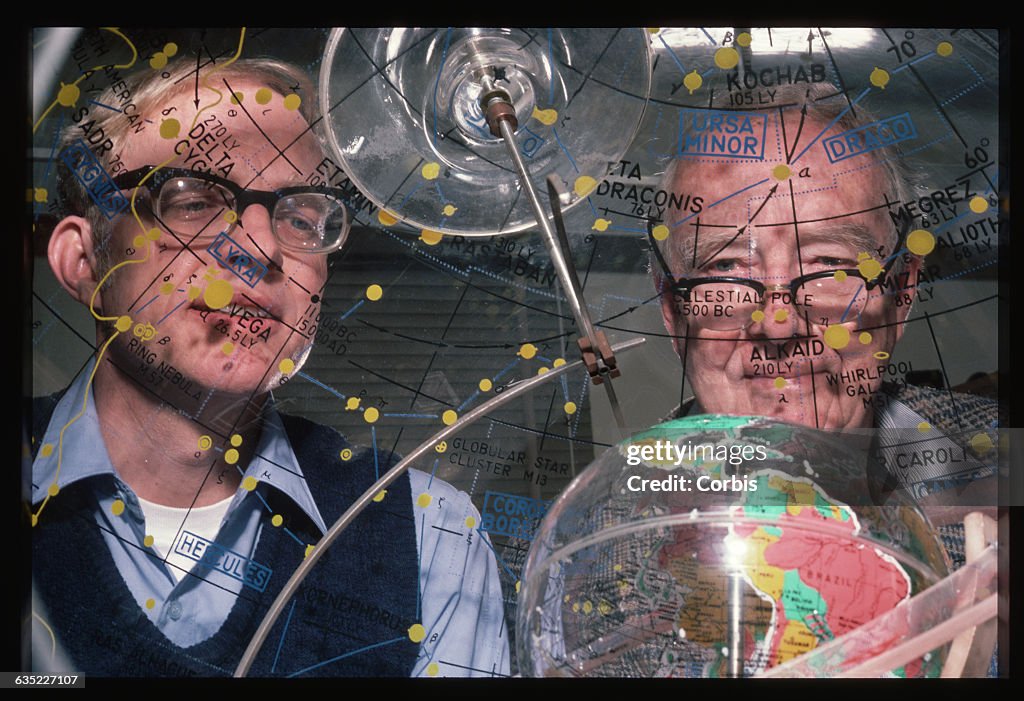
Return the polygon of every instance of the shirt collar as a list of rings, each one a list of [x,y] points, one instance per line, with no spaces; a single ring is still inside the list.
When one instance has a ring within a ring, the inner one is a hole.
[[[84,479],[106,475],[117,478],[105,445],[91,388],[91,381],[96,362],[93,358],[70,386],[54,409],[32,468],[32,500],[34,505],[44,500],[54,482],[59,490]],[[262,429],[254,457],[245,471],[243,478],[250,476],[289,497],[324,534],[327,528],[312,496],[271,396],[264,408]],[[241,487],[240,493],[232,504],[232,510],[246,493]]]

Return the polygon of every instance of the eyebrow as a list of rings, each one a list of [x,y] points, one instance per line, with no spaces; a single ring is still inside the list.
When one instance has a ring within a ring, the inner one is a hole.
[[[738,235],[739,229],[732,227],[727,228],[710,228],[697,232],[692,236],[682,236],[677,234],[670,239],[673,243],[670,259],[684,276],[693,270],[698,264],[705,265],[715,260],[727,250],[740,244],[749,251],[751,230],[749,229]],[[866,226],[853,222],[836,222],[828,226],[799,234],[799,243],[802,248],[809,245],[824,243],[845,245],[857,252],[865,251],[874,253],[880,244],[872,230]],[[705,229],[706,225],[701,225],[701,229]],[[764,239],[759,240],[764,246]]]

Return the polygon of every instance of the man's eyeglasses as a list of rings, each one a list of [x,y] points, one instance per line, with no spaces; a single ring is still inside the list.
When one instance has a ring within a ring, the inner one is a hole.
[[[273,233],[282,247],[292,252],[311,253],[329,253],[341,247],[349,233],[352,217],[345,203],[347,195],[342,189],[307,186],[296,186],[267,191],[243,188],[236,183],[209,173],[178,168],[160,168],[150,165],[118,175],[112,181],[121,189],[137,188],[141,183],[148,189],[150,197],[149,206],[159,222],[181,237],[186,237],[192,242],[215,238],[221,232],[230,233],[244,210],[251,204],[262,204],[270,214]],[[223,217],[226,212],[234,212],[230,220]],[[151,172],[151,177],[142,183]]]
[[[654,255],[677,300],[679,312],[693,325],[715,331],[733,331],[743,329],[756,321],[763,320],[764,307],[768,301],[780,301],[790,304],[813,324],[825,326],[857,320],[867,303],[870,292],[885,281],[899,255],[891,255],[877,274],[869,277],[856,268],[838,268],[818,271],[792,279],[786,284],[770,285],[748,278],[713,276],[675,279],[653,236],[654,222],[648,222],[648,235]]]

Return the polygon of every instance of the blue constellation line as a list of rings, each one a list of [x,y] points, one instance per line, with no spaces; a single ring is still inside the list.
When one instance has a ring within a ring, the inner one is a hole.
[[[415,618],[419,620],[421,616],[422,586],[421,584],[422,576],[422,561],[423,541],[425,530],[425,513],[421,514],[420,541],[417,553],[417,594]]]
[[[919,57],[907,63],[892,71],[893,75],[911,66],[932,56],[936,55],[936,51],[930,51],[930,52]]]
[[[494,375],[493,381],[496,382],[502,377],[510,371],[516,364],[520,362],[520,358],[521,357],[517,356],[503,369],[495,376]]]
[[[122,113],[122,111],[116,108],[94,100],[90,99],[89,101],[90,103],[104,108],[118,113]]]
[[[379,479],[379,465],[377,444],[375,431],[375,427],[371,425],[371,437],[374,459],[375,476],[375,480]]]
[[[444,195],[440,187],[440,183],[435,181],[434,185],[439,197],[444,204],[448,204],[451,202]]]
[[[568,391],[568,385],[565,373],[560,376],[560,379],[563,391],[563,397],[567,403],[570,399]]]
[[[259,499],[267,511],[269,513],[273,514],[273,510],[262,494],[254,489],[253,492]],[[286,525],[283,530],[289,535],[301,546],[305,547],[307,545],[293,533]]]
[[[400,642],[407,639],[407,635],[397,638],[363,647],[313,665],[288,675],[288,678],[293,678],[299,675],[345,658],[373,649]]]
[[[345,395],[324,384],[312,377],[300,371],[296,373],[296,374],[309,381],[317,385],[323,389],[333,394],[343,400],[348,399]]]
[[[854,301],[858,298],[860,294],[864,289],[864,285],[862,283],[860,287],[856,292],[854,296],[852,297],[840,319],[838,323],[843,323]]]
[[[597,207],[593,204],[592,199],[590,195],[588,195],[586,199],[591,208],[592,212],[596,218],[597,214],[598,215]]]
[[[437,145],[436,141],[437,135],[437,94],[439,87],[439,82],[446,60],[447,49],[449,45],[451,30],[449,26],[446,31],[445,39],[442,51],[441,59],[435,83],[433,95],[433,117],[432,144],[436,150]]]
[[[478,388],[461,404],[457,407],[456,411],[460,412],[477,397],[481,394]]]
[[[902,247],[887,258],[881,262],[883,267],[891,261],[904,253],[908,252],[908,249],[906,247]]]
[[[165,320],[179,308],[186,303],[187,300],[183,300],[177,305],[162,318],[157,322],[157,325],[161,324]]]
[[[567,149],[561,141],[559,137],[556,129],[552,126],[552,133],[554,134],[556,141],[563,151],[568,158],[576,173],[579,173],[580,171],[575,161]]]
[[[672,224],[671,227],[674,228],[684,223],[695,216],[716,206],[744,192],[768,181],[768,178],[764,178],[725,197],[709,205],[706,209],[699,213],[693,213]]]
[[[495,556],[498,563],[502,565],[512,578],[514,580],[518,580],[518,576],[514,573],[484,536],[485,532],[478,527],[476,530],[479,536],[481,541],[487,545]]]
[[[791,165],[795,165],[798,160],[830,129],[855,105],[869,92],[871,91],[871,87],[866,87],[863,92],[838,115],[809,143],[791,163]]]
[[[271,673],[275,672],[285,637],[287,631],[298,599],[293,599],[279,642],[271,669]]]
[[[432,483],[432,481],[436,473],[437,468],[439,464],[440,458],[436,458],[433,467],[431,474],[430,480],[428,482],[427,488],[429,489]]]
[[[411,197],[422,187],[424,183],[416,183],[416,186],[405,195],[396,208],[396,210],[400,209],[405,204],[407,200]]]
[[[964,217],[968,216],[969,212],[965,211],[960,214],[945,222],[940,226],[934,229],[934,233],[940,233],[953,224]]]
[[[160,294],[156,295],[148,302],[137,310],[136,309],[136,313],[140,313],[161,295],[158,295]]]
[[[713,46],[717,46],[717,42],[707,31],[704,27],[700,27],[701,30],[709,40]]]
[[[993,259],[975,266],[963,270],[945,277],[930,281],[925,285],[929,287],[944,282],[951,281],[966,274],[997,263],[997,260]],[[881,297],[901,293],[905,291],[901,289],[895,289],[878,294]],[[924,317],[918,317],[914,320],[919,319]],[[910,321],[911,319],[906,320]]]
[[[338,319],[343,320],[353,313],[357,309],[363,304],[365,300],[360,299],[347,311]]]
[[[47,180],[53,160],[54,153],[60,137],[65,117],[64,111],[62,113],[56,129],[54,138],[48,158],[47,165],[42,178],[43,182]]]
[[[437,418],[437,414],[415,413],[384,413],[381,415],[385,417],[404,418]]]
[[[665,40],[663,35],[659,33],[659,39],[668,51],[671,57],[678,67],[681,73],[685,76],[686,72],[684,67],[680,60],[674,51]],[[660,117],[660,109],[659,111],[659,119]]]

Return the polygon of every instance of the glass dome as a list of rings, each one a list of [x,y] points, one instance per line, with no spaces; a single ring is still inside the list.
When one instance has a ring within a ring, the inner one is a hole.
[[[627,149],[637,131],[647,103],[651,80],[650,43],[644,29],[453,28],[335,29],[328,42],[320,78],[322,109],[328,121],[327,139],[357,188],[383,210],[379,221],[387,227],[400,221],[411,228],[467,236],[484,236],[521,231],[536,224],[536,218],[502,139],[490,133],[479,103],[489,81],[508,95],[516,109],[518,147],[536,188],[543,193],[547,175],[556,175],[568,192],[563,211],[585,200]]]
[[[698,416],[662,423],[608,450],[585,470],[551,507],[539,530],[524,571],[517,635],[524,674],[539,676],[707,677],[756,675],[860,626],[938,581],[949,572],[942,544],[919,507],[893,494],[882,507],[870,503],[865,447],[809,428],[752,417]],[[935,651],[891,673],[897,676],[936,676],[941,669],[942,651]]]

